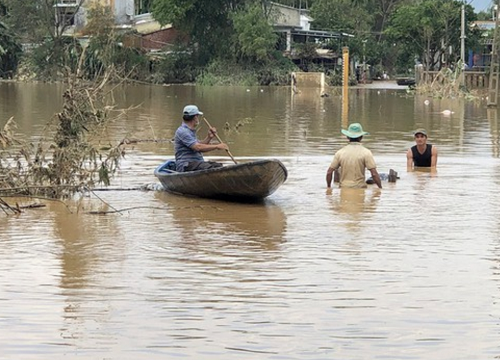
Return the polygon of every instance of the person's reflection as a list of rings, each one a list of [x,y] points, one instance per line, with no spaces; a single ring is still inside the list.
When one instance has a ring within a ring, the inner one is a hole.
[[[497,158],[500,157],[500,132],[498,120],[498,115],[497,108],[487,107],[487,117],[490,124],[490,128],[492,149],[493,157]]]
[[[408,178],[407,177],[407,181],[412,181],[413,178],[415,181],[415,190],[421,191],[426,189],[425,188],[430,179],[437,177],[437,172],[436,168],[417,167],[412,169],[407,172],[412,175],[412,178]]]
[[[382,190],[378,188],[374,187],[369,189],[341,188],[332,190],[334,191],[327,192],[327,195],[331,196],[332,208],[335,212],[341,215],[345,215],[346,219],[345,225],[353,229],[358,229],[361,221],[365,220],[376,211],[377,206],[381,196]]]
[[[107,254],[104,249],[108,248],[110,252],[121,251],[122,247],[106,246],[102,243],[104,239],[118,239],[115,218],[111,217],[89,216],[69,212],[67,208],[58,204],[50,204],[50,210],[54,215],[54,235],[59,238],[60,251],[59,255],[61,266],[61,273],[60,282],[61,294],[65,296],[66,304],[64,308],[64,324],[61,330],[61,336],[75,338],[75,331],[85,319],[93,316],[96,309],[87,304],[88,294],[96,285],[91,283],[102,270],[98,266]]]
[[[418,173],[426,173],[430,174],[430,177],[435,177],[437,174],[437,169],[432,167],[417,167],[409,168],[408,166],[407,171],[409,173],[413,173],[411,172]]]

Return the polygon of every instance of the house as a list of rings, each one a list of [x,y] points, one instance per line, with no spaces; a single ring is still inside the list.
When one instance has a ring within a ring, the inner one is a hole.
[[[316,52],[316,56],[312,62],[326,66],[334,67],[338,62],[341,55],[327,48],[323,48],[322,44],[332,40],[338,41],[339,45],[338,48],[342,48],[340,44],[343,38],[348,37],[353,37],[353,35],[344,33],[316,30],[311,30],[311,24],[314,20],[308,14],[308,10],[304,9],[300,9],[272,2],[272,11],[271,16],[273,28],[281,36],[278,45],[279,49],[284,51],[293,61],[303,68],[308,67],[300,65],[301,57],[297,50],[297,44],[313,43],[318,45]]]
[[[493,32],[495,28],[495,20],[484,20],[482,21],[475,21],[471,26],[480,30],[483,36],[482,45],[481,49],[474,52],[472,49],[469,49],[467,68],[469,69],[482,70],[490,66],[493,43]]]
[[[482,41],[482,48],[478,51],[469,50],[469,54],[467,66],[468,69],[484,70],[491,65],[491,61],[493,46],[493,36],[496,24],[495,20],[499,14],[498,13],[498,6],[494,5],[491,9],[491,16],[490,20],[486,20],[476,21],[472,23],[471,27],[477,29],[481,32],[483,40]]]
[[[273,29],[284,38],[284,49],[287,53],[291,53],[293,43],[303,43],[308,41],[312,41],[318,43],[327,39],[339,39],[343,36],[347,36],[348,34],[334,32],[311,30],[310,25],[313,20],[308,14],[308,10],[304,9],[300,9],[272,2],[271,4],[272,8],[271,16]]]
[[[127,35],[123,42],[125,46],[139,47],[149,51],[159,50],[179,39],[186,40],[170,25],[162,26],[151,17],[150,8],[153,0],[59,0],[55,6],[56,17],[63,19],[68,26],[65,33],[69,35],[77,34],[85,27],[87,14],[86,9],[92,4],[98,3],[111,7],[115,20],[116,28],[120,30],[135,30],[133,35]],[[313,20],[308,14],[308,10],[293,7],[271,2],[272,24],[275,30],[280,36],[278,47],[294,59],[295,55],[293,47],[293,43],[301,43],[312,42],[320,44],[329,39],[340,39],[345,36],[353,36],[348,34],[324,31],[311,30],[310,25]],[[327,61],[336,61],[338,55],[326,49],[318,49],[318,59],[323,59]]]
[[[105,6],[109,6],[113,13],[117,30],[129,31],[135,34],[125,36],[124,45],[138,47],[150,51],[159,50],[179,38],[183,39],[171,25],[162,26],[152,18],[150,11],[152,0],[59,0],[54,7],[56,12],[56,18],[61,19],[59,22],[68,25],[65,31],[66,35],[77,35],[85,26],[87,22],[87,8],[93,4],[99,3]]]
[[[82,28],[86,23],[86,9],[93,4],[99,3],[105,6],[109,6],[113,13],[117,26],[126,28],[131,26],[135,22],[140,21],[142,16],[149,14],[149,9],[153,0],[58,0],[54,6],[57,18],[66,18],[70,27],[69,31],[74,32]]]

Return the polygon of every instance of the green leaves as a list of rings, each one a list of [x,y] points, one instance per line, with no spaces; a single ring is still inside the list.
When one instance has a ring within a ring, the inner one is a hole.
[[[462,0],[444,0],[440,1],[430,0],[424,0],[400,6],[391,17],[390,25],[385,33],[393,43],[405,44],[404,51],[411,51],[415,57],[420,59],[426,68],[432,68],[438,66],[439,62],[444,60],[447,64],[456,62],[460,54],[461,12]],[[470,6],[466,6],[466,21],[468,22],[474,18],[474,14]],[[470,31],[468,26],[466,31]]]
[[[246,3],[252,3],[255,1],[249,0],[155,0],[152,9],[153,17],[162,24],[171,24],[177,29],[185,33],[189,36],[198,56],[198,60],[200,64],[205,64],[215,57],[226,57],[230,54],[231,44],[231,35],[234,31],[233,25],[230,17],[230,13],[244,7]]]
[[[4,22],[0,21],[0,78],[5,73],[15,70],[21,51],[21,47],[16,38],[14,33],[11,30]]]
[[[254,5],[240,11],[233,12],[231,17],[236,35],[234,40],[236,48],[241,55],[252,61],[264,62],[270,58],[275,46],[277,40],[277,36],[273,31],[272,27],[265,18],[262,7]]]

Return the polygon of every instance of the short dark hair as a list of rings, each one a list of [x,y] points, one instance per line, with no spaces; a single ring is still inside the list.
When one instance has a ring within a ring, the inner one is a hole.
[[[364,136],[359,136],[361,137],[353,138],[349,138],[349,141],[352,142],[361,142],[361,141],[363,137]]]
[[[190,120],[194,119],[195,116],[198,116],[196,115],[183,115],[183,120],[186,121],[192,121]]]

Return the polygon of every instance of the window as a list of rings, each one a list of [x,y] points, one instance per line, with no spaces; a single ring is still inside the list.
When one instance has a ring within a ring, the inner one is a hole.
[[[135,4],[135,15],[139,15],[147,13],[150,13],[151,8],[153,0],[133,0],[135,1],[134,6]]]
[[[75,25],[75,16],[78,6],[74,1],[71,5],[70,3],[64,4],[61,1],[56,7],[56,20],[60,27],[65,26],[71,26]]]

